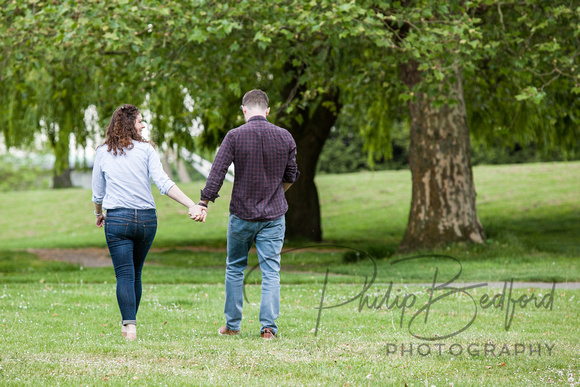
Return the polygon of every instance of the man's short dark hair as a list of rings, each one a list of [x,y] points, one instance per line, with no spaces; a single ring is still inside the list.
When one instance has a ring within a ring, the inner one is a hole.
[[[242,101],[242,105],[251,108],[259,108],[264,110],[268,108],[269,100],[267,94],[261,90],[257,89],[253,89],[255,90],[248,91],[244,96]]]

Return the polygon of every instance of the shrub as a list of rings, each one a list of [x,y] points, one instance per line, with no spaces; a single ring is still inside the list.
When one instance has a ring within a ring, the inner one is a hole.
[[[21,190],[40,189],[44,189],[49,188],[51,175],[49,170],[42,167],[41,160],[30,157],[17,157],[9,155],[0,155],[0,192],[4,192]]]

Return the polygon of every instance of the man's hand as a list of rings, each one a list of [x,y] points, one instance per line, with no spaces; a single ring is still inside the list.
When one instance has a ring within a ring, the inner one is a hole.
[[[96,220],[95,223],[98,228],[104,227],[103,226],[105,222],[105,215],[103,214],[96,216]]]
[[[204,207],[197,205],[193,205],[195,206],[190,207],[188,213],[189,214],[191,219],[196,221],[199,222],[205,222],[206,217],[208,212],[206,207]]]

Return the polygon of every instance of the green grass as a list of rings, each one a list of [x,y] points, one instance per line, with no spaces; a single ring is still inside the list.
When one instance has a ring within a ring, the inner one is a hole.
[[[1,209],[0,227],[4,230],[0,236],[0,249],[5,250],[35,248],[55,248],[100,247],[104,246],[103,229],[96,228],[94,224],[93,205],[91,201],[91,191],[79,189],[30,191],[10,193],[0,193]],[[212,225],[195,223],[188,218],[186,209],[170,199],[161,196],[158,191],[154,191],[158,211],[159,229],[155,242],[155,246],[194,245],[223,245],[223,231],[227,226],[228,190],[231,190],[231,185],[227,185],[222,200],[212,207]],[[181,187],[191,195],[199,195],[199,190],[204,187],[199,183]]]
[[[473,169],[478,196],[477,203],[479,216],[489,238],[503,243],[517,241],[533,247],[555,252],[572,249],[572,254],[578,256],[580,247],[577,241],[580,234],[576,226],[580,218],[580,202],[577,198],[580,190],[580,162],[498,166],[478,166]],[[323,237],[327,242],[375,248],[388,254],[394,252],[403,235],[408,218],[411,190],[410,171],[381,171],[339,175],[323,175],[317,178],[322,215]],[[93,226],[91,193],[88,189],[56,190],[0,193],[0,250],[35,248],[60,248],[104,246],[103,230]],[[161,197],[154,187],[155,199],[158,207],[159,227],[154,246],[160,247],[177,246],[225,246],[225,240],[231,184],[225,183],[219,199],[211,206],[208,220],[205,224],[193,223],[186,215],[185,208],[165,197]],[[202,182],[181,185],[182,189],[194,198],[198,197]]]
[[[518,281],[580,281],[580,226],[580,202],[577,198],[580,186],[580,162],[499,166],[481,166],[474,168],[478,200],[478,212],[488,238],[486,245],[455,245],[432,252],[456,257],[463,265],[462,281],[503,281],[512,278]],[[287,284],[320,283],[327,268],[331,269],[331,283],[361,282],[365,275],[372,275],[373,267],[368,258],[356,255],[355,249],[367,252],[377,259],[377,282],[431,282],[435,267],[453,272],[457,267],[441,261],[421,267],[411,264],[392,266],[391,261],[406,227],[410,197],[410,171],[385,171],[383,172],[320,176],[317,180],[320,193],[325,243],[319,247],[287,252],[283,256],[283,282]],[[5,282],[39,282],[100,283],[113,280],[110,268],[82,268],[77,265],[40,261],[24,251],[29,248],[105,247],[103,231],[94,226],[90,190],[68,190],[1,193],[0,242],[0,281]],[[155,194],[158,207],[159,227],[153,251],[148,257],[146,275],[151,283],[223,283],[225,256],[225,241],[231,185],[226,183],[218,200],[211,208],[207,224],[194,223],[186,215],[185,209],[168,198]],[[193,183],[181,187],[193,196],[197,195],[203,183]],[[306,247],[297,243],[287,243],[285,250]],[[212,247],[214,251],[195,251],[196,247]],[[252,254],[249,265],[254,265],[258,259]],[[168,247],[163,251],[154,251],[161,247]]]
[[[513,280],[523,282],[537,281],[544,282],[575,282],[580,278],[578,259],[573,257],[558,257],[550,255],[523,257],[516,259],[506,257],[476,258],[458,259],[460,264],[445,258],[429,257],[419,260],[393,264],[399,257],[376,260],[376,283],[429,283],[433,281],[436,269],[438,274],[438,282],[450,280],[462,269],[461,276],[454,282],[493,282]],[[150,253],[143,275],[143,282],[153,284],[220,284],[224,282],[225,266],[225,253],[209,252],[192,252],[188,250],[171,250],[163,252]],[[114,281],[113,267],[95,268],[60,262],[39,260],[35,255],[24,252],[0,252],[0,283],[101,283]],[[338,284],[355,283],[364,283],[365,277],[371,279],[375,272],[372,262],[368,257],[355,262],[344,262],[345,253],[340,251],[319,253],[309,251],[303,253],[295,252],[282,255],[281,281],[285,284],[322,284],[327,268],[329,272],[329,282]],[[259,270],[255,270],[247,279],[249,283],[259,283],[261,279]],[[258,261],[256,254],[250,254],[249,268],[257,265]]]
[[[552,311],[530,307],[518,308],[509,331],[504,327],[504,311],[492,309],[479,310],[474,324],[456,337],[428,342],[413,338],[408,332],[407,323],[419,306],[408,307],[400,327],[401,309],[358,309],[358,302],[323,311],[316,337],[314,331],[316,327],[322,287],[313,285],[283,286],[279,336],[273,343],[258,339],[259,286],[248,286],[247,291],[250,302],[245,304],[242,334],[238,337],[220,337],[215,333],[223,321],[224,285],[146,285],[139,315],[138,341],[125,343],[120,334],[114,284],[79,284],[11,284],[0,287],[0,385],[7,385],[208,385],[360,385],[459,386],[525,386],[569,385],[568,378],[579,381],[580,333],[576,319],[580,312],[580,290],[556,289]],[[466,295],[457,295],[433,309],[427,324],[413,325],[418,333],[426,335],[456,331],[464,327],[473,316],[473,302]],[[357,285],[330,285],[326,290],[325,305],[341,301],[361,290]],[[423,287],[401,287],[402,293],[416,295],[418,306],[428,299]],[[370,297],[383,297],[386,286],[375,286],[366,294]],[[477,299],[485,293],[496,294],[498,289],[481,288],[470,292]],[[431,343],[431,353],[426,356],[417,355],[417,346]],[[515,296],[538,294],[538,290],[520,289],[514,291]],[[525,353],[514,356],[515,344],[525,344]],[[529,352],[528,345],[543,346],[540,355]],[[412,355],[399,351],[402,344],[407,349],[412,344],[415,349]],[[397,353],[387,354],[387,344],[396,344]],[[484,352],[485,344],[497,346],[493,354]],[[471,343],[480,354],[470,355],[466,350]],[[458,355],[458,345],[449,353],[451,344],[462,345],[463,353]],[[511,352],[499,355],[503,345]],[[445,345],[440,356],[436,344]],[[545,345],[554,346],[551,354],[545,349]]]
[[[456,336],[431,342],[414,338],[407,327],[411,318],[428,300],[427,285],[406,285],[432,282],[436,272],[439,283],[456,275],[461,267],[453,260],[432,257],[393,264],[402,257],[394,255],[406,227],[410,198],[410,172],[400,171],[321,176],[317,180],[321,202],[325,243],[315,248],[288,242],[282,261],[282,296],[279,337],[272,343],[259,340],[260,271],[249,274],[242,332],[239,337],[219,337],[215,332],[223,323],[225,244],[230,186],[226,184],[205,225],[189,221],[184,208],[157,194],[159,230],[143,274],[144,294],[139,315],[138,341],[125,342],[119,333],[119,313],[115,295],[115,279],[112,267],[90,268],[63,262],[41,260],[26,249],[105,247],[103,231],[93,225],[91,193],[81,189],[0,193],[0,385],[290,385],[503,386],[578,385],[580,377],[580,335],[576,317],[580,314],[580,290],[567,290],[565,282],[580,281],[580,203],[580,162],[502,166],[482,166],[474,168],[478,198],[478,211],[488,239],[486,245],[454,245],[429,253],[453,256],[462,264],[460,282],[533,281],[558,282],[551,311],[533,306],[518,307],[509,330],[505,329],[505,310],[478,307],[474,324]],[[473,318],[474,301],[502,290],[484,287],[447,297],[432,307],[428,323],[419,317],[412,326],[414,334],[434,336],[460,330]],[[363,297],[341,307],[323,310],[315,337],[318,314],[327,268],[329,272],[323,305],[330,306],[352,299],[375,273],[370,258],[358,249],[376,258],[376,280]],[[513,298],[536,295],[541,300],[550,290],[515,289]],[[202,183],[194,183],[180,187],[196,198]],[[386,307],[368,308],[385,297],[392,282],[392,291]],[[449,353],[452,343],[464,347],[461,355]],[[529,345],[542,346],[541,356],[529,352]],[[416,353],[419,345],[432,351],[427,357]],[[401,353],[401,345],[415,347],[414,354]],[[525,353],[514,355],[516,345],[525,344]],[[467,346],[480,349],[477,355],[467,353]],[[484,352],[486,345],[495,345],[494,354]],[[256,254],[250,254],[250,266],[257,264]],[[405,293],[409,295],[405,313],[402,308]],[[510,354],[498,354],[505,344]],[[546,353],[545,345],[555,345],[551,353]],[[445,345],[439,356],[437,344]]]

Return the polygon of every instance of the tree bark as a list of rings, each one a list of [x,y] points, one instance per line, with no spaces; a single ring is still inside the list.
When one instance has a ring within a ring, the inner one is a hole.
[[[318,159],[337,117],[339,108],[338,101],[338,92],[332,92],[324,95],[312,113],[309,107],[299,110],[299,114],[302,120],[292,119],[288,128],[297,145],[297,163],[300,174],[299,178],[286,193],[286,198],[289,205],[289,209],[286,215],[286,238],[292,240],[304,239],[317,242],[322,241],[322,231],[319,199],[317,189],[314,180]],[[334,108],[326,105],[331,102]]]
[[[470,143],[462,82],[461,71],[457,70],[456,82],[451,85],[450,98],[457,100],[457,104],[453,106],[445,105],[438,109],[434,107],[430,98],[422,93],[417,94],[415,100],[408,103],[411,119],[409,161],[412,177],[412,198],[409,219],[405,235],[399,248],[401,252],[431,248],[455,242],[467,242],[482,243],[486,240],[484,230],[478,218],[476,208],[476,194],[473,180],[470,150]],[[410,88],[420,81],[420,74],[415,63],[409,63],[401,67],[401,74],[404,81]]]
[[[56,133],[49,134],[49,139],[51,143],[55,157],[55,161],[53,173],[53,189],[68,188],[72,187],[70,164],[69,160],[70,148],[70,132],[61,128],[58,138],[56,138]]]
[[[174,180],[173,173],[169,157],[173,150],[168,146],[167,150],[163,152],[161,157],[162,161],[162,166],[164,171],[168,176],[171,180]]]
[[[177,152],[176,154],[176,164],[177,174],[180,182],[183,183],[189,183],[191,182],[191,178],[188,171],[187,171],[185,163],[182,159],[178,157]]]
[[[72,188],[71,172],[70,168],[65,168],[67,169],[63,169],[59,174],[56,170],[54,170],[53,175],[53,188],[55,189],[66,188]]]

